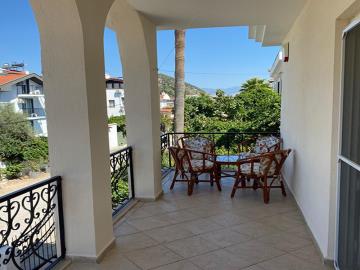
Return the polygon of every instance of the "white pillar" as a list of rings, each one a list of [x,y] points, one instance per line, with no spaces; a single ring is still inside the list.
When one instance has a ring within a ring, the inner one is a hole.
[[[113,5],[109,13],[107,25],[116,31],[119,45],[122,64],[125,87],[125,104],[127,131],[127,144],[133,147],[133,157],[135,186],[135,197],[145,199],[155,199],[162,193],[161,178],[160,123],[160,106],[157,76],[156,30],[155,25],[141,14],[128,5],[127,1],[123,0],[116,0]]]
[[[59,1],[37,0],[31,0],[37,19],[41,35],[42,61],[48,125],[50,161],[52,174],[63,176],[63,193],[65,232],[67,255],[71,257],[84,257],[96,260],[113,241],[109,161],[108,135],[105,90],[103,48],[103,33],[106,16],[112,0],[98,0],[94,1],[80,0],[65,0]]]

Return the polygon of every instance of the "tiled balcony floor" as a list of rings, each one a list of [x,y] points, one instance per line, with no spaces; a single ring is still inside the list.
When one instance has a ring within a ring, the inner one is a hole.
[[[173,191],[169,191],[169,182],[164,184],[164,195],[160,201],[145,203],[139,203],[115,226],[116,244],[114,248],[108,252],[101,264],[73,263],[69,269],[110,269],[133,270],[145,269],[168,270],[195,270],[199,269],[230,270],[236,269],[253,270],[315,270],[330,269],[323,265],[306,227],[303,219],[294,201],[290,196],[283,198],[279,190],[272,191],[269,205],[263,204],[261,191],[245,190],[238,190],[234,199],[229,198],[233,180],[226,180],[222,182],[223,192],[218,192],[215,186],[211,187],[206,183],[199,184],[190,198],[186,194],[186,184],[178,183]]]

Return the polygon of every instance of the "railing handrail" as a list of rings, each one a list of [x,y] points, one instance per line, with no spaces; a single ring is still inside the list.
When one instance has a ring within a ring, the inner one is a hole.
[[[32,190],[36,189],[53,182],[58,181],[58,182],[63,180],[62,179],[60,176],[53,176],[55,177],[50,177],[52,178],[42,180],[37,183],[33,184],[30,185],[12,192],[4,195],[2,196],[0,196],[0,203],[4,202],[15,197],[22,195]]]
[[[220,135],[225,134],[232,134],[230,135],[237,134],[258,134],[280,134],[280,132],[272,131],[248,131],[242,132],[244,131],[241,131],[237,132],[168,132],[161,135],[161,136],[182,134],[212,134],[216,135],[216,134]]]
[[[120,149],[113,152],[110,152],[110,156],[115,155],[121,152],[128,150],[132,150],[132,146],[127,146],[125,147]]]

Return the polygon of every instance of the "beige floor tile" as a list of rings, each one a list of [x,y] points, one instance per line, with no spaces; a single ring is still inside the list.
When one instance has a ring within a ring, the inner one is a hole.
[[[198,218],[198,216],[192,213],[188,210],[179,210],[181,211],[176,211],[164,214],[169,220],[170,222],[174,224],[183,222],[193,220]]]
[[[208,232],[224,228],[222,226],[217,224],[210,219],[208,218],[201,218],[196,220],[184,223],[183,224],[184,228],[188,229],[190,231],[194,234],[199,234]]]
[[[138,266],[139,266],[143,269],[149,269],[157,267],[164,265],[181,260],[181,257],[165,247],[158,245],[160,246],[156,246],[137,251],[130,252],[125,254],[127,258]]]
[[[175,205],[168,203],[158,204],[154,204],[148,205],[145,203],[134,211],[131,211],[127,217],[129,219],[143,218],[152,216],[162,214],[173,211],[176,211],[177,209]]]
[[[259,264],[259,266],[265,270],[320,270],[324,269],[325,270],[327,268],[324,266],[320,266],[318,265],[316,266],[306,261],[289,254],[285,254],[287,255],[280,256],[271,260],[266,261]]]
[[[283,232],[275,234],[269,235],[267,235],[257,239],[262,242],[287,252],[293,251],[312,244],[312,242],[303,238],[297,237],[296,235],[289,233]]]
[[[237,225],[230,227],[230,229],[239,233],[244,234],[252,238],[256,238],[261,237],[267,235],[278,233],[278,230],[270,226],[268,226],[262,223],[256,222],[250,222],[238,225]]]
[[[174,241],[166,244],[166,248],[167,247],[178,254],[185,258],[187,258],[199,255],[219,248],[221,247],[217,245],[198,236],[194,237],[193,237]]]
[[[114,233],[115,237],[117,237],[131,234],[139,232],[139,230],[135,228],[135,227],[131,225],[126,222],[119,222],[121,223],[117,223],[114,227]]]
[[[194,214],[200,218],[206,218],[208,217],[222,214],[224,211],[224,209],[222,209],[216,206],[212,207],[210,206],[212,205],[206,205],[208,206],[205,206],[190,208],[189,211]]]
[[[294,227],[288,230],[285,230],[288,232],[296,235],[296,236],[310,240],[313,240],[313,238],[307,226],[305,225],[299,225],[301,226]]]
[[[240,269],[243,270],[264,270],[264,269],[257,265],[254,265],[246,268]]]
[[[316,247],[312,244],[313,245],[306,246],[302,248],[295,251],[289,252],[293,255],[299,258],[307,261],[311,261],[313,263],[322,263],[322,260],[320,255],[319,252]]]
[[[190,237],[194,235],[193,233],[185,228],[184,228],[183,224],[175,224],[177,225],[172,225],[164,227],[152,229],[144,232],[146,234],[160,243],[169,242],[176,240]]]
[[[153,229],[154,228],[166,226],[171,224],[170,220],[171,219],[167,217],[162,215],[158,215],[160,216],[154,216],[143,218],[132,219],[127,221],[128,223],[137,229],[141,231]]]
[[[194,264],[205,270],[238,270],[248,266],[252,263],[247,260],[227,251],[223,250],[218,250],[206,254],[194,257],[191,260]]]
[[[275,248],[269,245],[263,243],[256,240],[251,240],[253,241],[249,241],[232,246],[226,248],[225,250],[235,254],[241,258],[250,262],[254,264],[279,256],[286,253],[283,251]]]
[[[216,223],[222,226],[224,226],[226,227],[244,223],[250,222],[250,219],[244,216],[237,215],[229,212],[227,212],[222,214],[213,216],[210,219]]]
[[[122,236],[116,239],[115,245],[114,249],[119,252],[128,252],[133,250],[140,249],[156,245],[159,243],[143,233],[136,233],[130,235]]]
[[[243,242],[248,241],[252,238],[248,236],[243,234],[238,233],[229,229],[220,229],[222,230],[218,230],[203,234],[200,235],[202,238],[214,243],[222,247],[225,247]]]
[[[118,256],[116,257],[110,257],[102,261],[101,264],[93,263],[73,263],[65,270],[115,270],[119,269],[126,270],[142,270],[133,263],[123,256]]]
[[[277,228],[284,231],[289,230],[289,229],[303,225],[304,225],[304,222],[302,220],[290,219],[292,218],[284,214],[280,214],[282,215],[276,215],[269,217],[264,218],[257,220],[258,222],[270,225],[273,227]]]
[[[155,269],[156,270],[202,270],[190,262],[185,260],[183,261],[181,261],[174,263],[166,265],[160,267]]]

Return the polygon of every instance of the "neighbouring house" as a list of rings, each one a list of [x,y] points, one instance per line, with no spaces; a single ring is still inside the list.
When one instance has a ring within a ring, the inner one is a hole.
[[[112,77],[105,75],[106,83],[106,93],[107,113],[108,117],[115,116],[120,116],[125,114],[124,99],[124,83],[122,78],[118,78]]]
[[[283,51],[279,51],[274,61],[272,66],[269,71],[270,78],[269,82],[272,87],[277,93],[281,95],[282,89],[282,77],[281,79],[282,74],[281,69],[281,65],[283,61]]]
[[[23,113],[29,121],[36,136],[47,136],[47,127],[45,107],[45,102],[42,77],[40,75],[23,71],[14,70],[10,68],[4,68],[0,69],[0,105],[10,104],[14,105],[14,111]]]
[[[160,114],[169,116],[170,118],[174,118],[174,114],[173,109],[174,111],[174,99],[170,97],[167,93],[163,92],[161,92],[160,95]]]

